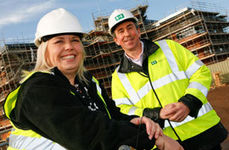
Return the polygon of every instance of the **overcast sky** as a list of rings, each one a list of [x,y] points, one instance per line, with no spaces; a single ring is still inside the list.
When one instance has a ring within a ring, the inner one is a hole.
[[[0,41],[11,41],[19,39],[28,39],[33,40],[37,24],[39,20],[43,15],[52,10],[61,7],[66,9],[76,15],[81,23],[83,27],[84,31],[88,32],[94,28],[93,16],[104,16],[108,15],[115,9],[120,8],[124,8],[129,9],[134,8],[138,5],[148,4],[148,8],[147,13],[148,19],[157,20],[162,19],[167,16],[171,13],[187,6],[193,6],[190,4],[195,4],[197,3],[201,5],[207,6],[213,10],[223,10],[223,13],[229,13],[229,0],[165,0],[0,0]]]

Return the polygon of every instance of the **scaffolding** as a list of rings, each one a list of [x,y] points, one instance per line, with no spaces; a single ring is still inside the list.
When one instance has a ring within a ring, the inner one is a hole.
[[[3,110],[3,106],[5,98],[11,91],[18,87],[20,79],[21,79],[21,72],[24,68],[24,70],[28,70],[32,69],[35,63],[36,59],[36,48],[34,44],[28,43],[19,44],[20,42],[17,44],[4,44],[0,51],[0,67],[1,65],[0,72],[0,106],[1,104],[0,111],[0,143],[5,142],[8,136],[9,136],[10,130],[12,127],[9,121],[6,117]]]
[[[213,5],[197,1],[190,2],[192,7],[185,7],[160,20],[150,20],[147,18],[146,11],[149,5],[138,6],[130,10],[138,20],[138,25],[140,28],[141,34],[141,38],[149,39],[155,41],[165,39],[171,39],[179,43],[188,49],[202,60],[207,65],[225,60],[229,55],[229,24],[226,14],[221,14],[222,10],[218,12],[209,10],[216,10],[212,8],[220,8]],[[105,87],[110,97],[111,89],[110,91],[111,74],[119,63],[123,54],[123,50],[115,44],[112,38],[108,33],[108,16],[100,16],[94,20],[95,30],[91,31],[85,40],[86,42],[85,48],[87,55],[85,65],[92,73]]]
[[[124,52],[113,40],[113,38],[109,35],[108,30],[109,29],[108,24],[108,17],[106,16],[99,16],[94,21],[95,26],[95,30],[92,30],[84,40],[85,50],[87,55],[86,56],[85,63],[84,63],[87,69],[88,70],[97,78],[104,87],[109,96],[111,97],[111,80],[112,74],[117,66],[119,65]],[[146,31],[147,31],[152,23],[152,21],[146,20],[146,16],[145,14],[148,7],[149,6],[145,5],[143,6],[139,6],[130,10],[139,21],[139,23],[138,24],[141,30],[142,36],[143,37],[148,39],[149,38]]]
[[[228,18],[226,9],[225,11],[221,10],[217,11],[210,11],[214,8],[219,8],[211,4],[197,1],[193,1],[195,2],[191,3],[192,7],[186,7],[158,21],[152,25],[154,29],[146,31],[148,35],[154,41],[165,39],[171,39],[179,43],[188,49],[197,56],[207,65],[215,63],[221,61],[225,60],[229,55],[229,23],[227,19]],[[226,12],[223,14],[218,12]]]

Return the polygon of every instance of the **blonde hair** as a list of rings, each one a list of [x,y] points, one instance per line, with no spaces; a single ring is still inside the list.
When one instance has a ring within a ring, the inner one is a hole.
[[[22,77],[24,78],[30,74],[30,73],[35,72],[50,72],[50,71],[53,67],[54,66],[50,66],[47,62],[46,53],[47,49],[48,41],[44,42],[41,42],[37,50],[37,58],[35,66],[33,70],[31,71],[22,71]],[[86,73],[86,68],[84,67],[85,51],[83,46],[81,42],[81,44],[83,53],[82,54],[82,58],[80,62],[79,63],[78,69],[76,73],[76,77],[77,75],[80,81],[84,81],[87,85],[88,83],[88,81],[84,75],[85,71]]]
[[[42,42],[39,46],[37,50],[37,58],[36,62],[35,67],[33,70],[34,72],[39,71],[47,71],[53,68],[54,67],[49,66],[48,64],[45,56],[47,48],[48,42],[47,40],[46,42]]]

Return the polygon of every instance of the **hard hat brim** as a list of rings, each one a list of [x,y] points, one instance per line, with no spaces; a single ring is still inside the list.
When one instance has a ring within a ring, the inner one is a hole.
[[[72,32],[67,32],[65,33],[61,33],[48,35],[44,36],[40,39],[35,39],[34,42],[37,47],[40,47],[38,46],[42,43],[40,42],[45,42],[56,36],[63,35],[75,35],[79,36],[82,41],[82,38],[88,35],[88,34],[83,32],[81,33],[80,33],[76,32],[78,33]]]
[[[49,35],[45,36],[41,38],[41,41],[45,42],[56,36],[65,35],[76,35],[80,37],[81,40],[84,35],[84,33],[79,33],[69,32],[67,33],[61,33]]]
[[[113,34],[115,29],[118,28],[116,27],[123,23],[127,21],[131,21],[135,23],[137,23],[137,18],[129,18],[124,20],[123,20],[116,24],[111,28],[109,32],[111,33],[109,34]]]

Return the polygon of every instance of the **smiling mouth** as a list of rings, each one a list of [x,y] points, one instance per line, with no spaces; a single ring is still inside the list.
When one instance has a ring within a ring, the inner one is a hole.
[[[73,55],[70,55],[62,57],[63,60],[73,59],[77,56]]]

